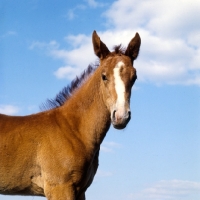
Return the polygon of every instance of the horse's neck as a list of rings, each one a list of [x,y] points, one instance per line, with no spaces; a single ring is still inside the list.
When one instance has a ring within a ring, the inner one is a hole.
[[[73,95],[66,103],[63,107],[63,112],[65,112],[72,130],[76,130],[79,135],[88,143],[87,145],[95,146],[98,148],[105,136],[110,126],[110,114],[108,110],[103,101],[102,94],[100,90],[100,70],[97,68],[93,75],[92,75],[88,79]]]

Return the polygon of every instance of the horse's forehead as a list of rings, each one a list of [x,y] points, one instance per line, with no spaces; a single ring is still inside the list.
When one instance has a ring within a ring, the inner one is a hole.
[[[122,60],[118,62],[117,63],[114,68],[114,71],[116,69],[120,69],[125,66],[125,64]]]
[[[115,57],[111,57],[107,60],[107,64],[108,70],[113,71],[114,68],[130,67],[132,66],[131,60],[125,56],[117,56]]]

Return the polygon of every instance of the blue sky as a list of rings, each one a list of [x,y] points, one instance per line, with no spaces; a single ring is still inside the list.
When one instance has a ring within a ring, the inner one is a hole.
[[[200,200],[200,194],[200,102],[200,24],[198,20],[200,16],[200,2],[196,0],[191,1],[183,0],[176,1],[172,0],[153,0],[149,1],[145,0],[138,1],[134,0],[101,1],[97,0],[80,0],[74,1],[52,0],[47,1],[41,0],[2,0],[0,6],[0,17],[1,21],[0,32],[0,112],[12,115],[24,115],[39,112],[39,106],[48,98],[52,98],[77,75],[81,73],[89,64],[96,62],[91,43],[91,33],[96,29],[100,37],[109,48],[121,43],[126,46],[135,33],[139,32],[142,42],[140,55],[134,64],[138,74],[138,78],[133,89],[131,102],[132,118],[125,130],[119,131],[111,128],[106,137],[101,148],[99,169],[92,186],[86,191],[87,199],[122,200]],[[0,200],[19,200],[23,199],[38,200],[45,199],[38,197],[4,196],[0,195]]]

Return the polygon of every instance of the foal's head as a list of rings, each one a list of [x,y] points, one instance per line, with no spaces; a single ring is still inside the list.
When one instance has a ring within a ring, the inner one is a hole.
[[[120,46],[116,47],[114,52],[110,52],[104,43],[100,39],[95,30],[92,37],[94,50],[96,55],[100,58],[101,76],[101,89],[103,97],[104,102],[111,114],[111,121],[114,127],[118,129],[122,129],[125,128],[131,117],[130,104],[131,89],[136,79],[137,79],[136,70],[133,66],[133,61],[137,58],[139,51],[141,41],[140,37],[138,33],[136,33],[135,37],[131,40],[126,50],[126,51],[121,50]]]

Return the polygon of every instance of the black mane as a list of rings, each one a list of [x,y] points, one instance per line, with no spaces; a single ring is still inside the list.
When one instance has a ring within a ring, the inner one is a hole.
[[[71,84],[65,87],[58,93],[54,99],[47,99],[47,101],[40,106],[40,108],[42,111],[51,110],[51,109],[59,107],[63,105],[72,95],[75,90],[79,88],[82,84],[88,77],[88,76],[94,72],[98,65],[89,65],[87,69],[85,70],[84,71],[80,76],[75,78],[71,83]]]
[[[126,48],[124,48],[121,44],[119,45],[114,46],[114,52],[117,54],[125,54]]]

